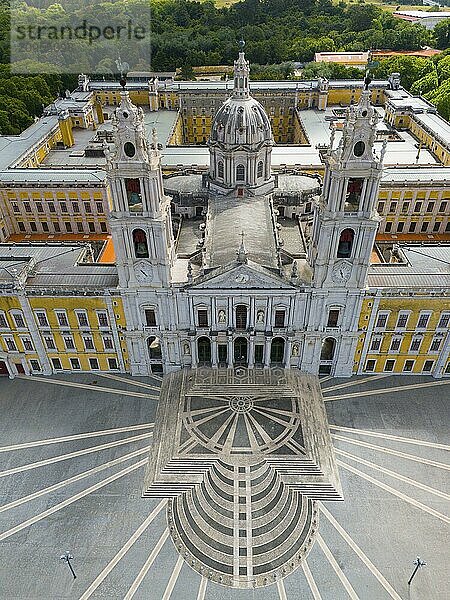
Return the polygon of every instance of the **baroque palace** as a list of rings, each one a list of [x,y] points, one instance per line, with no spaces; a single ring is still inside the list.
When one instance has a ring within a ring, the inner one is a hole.
[[[143,375],[202,365],[268,367],[275,365],[344,377],[357,373],[388,372],[450,376],[450,221],[450,125],[438,116],[433,105],[404,91],[395,73],[386,81],[253,82],[250,94],[248,62],[240,51],[231,81],[176,82],[143,77],[120,82],[91,81],[81,74],[78,88],[46,108],[43,116],[19,136],[0,136],[0,373],[8,375],[78,371],[115,371]]]

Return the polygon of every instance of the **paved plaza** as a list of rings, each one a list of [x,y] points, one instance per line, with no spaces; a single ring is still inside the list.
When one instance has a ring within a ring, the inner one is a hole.
[[[156,600],[381,600],[444,600],[450,588],[447,557],[449,516],[448,439],[450,379],[380,375],[335,379],[326,376],[320,380],[345,501],[317,501],[320,522],[313,547],[298,569],[277,578],[271,586],[235,590],[210,580],[192,568],[174,546],[167,523],[167,498],[141,497],[161,385],[161,379],[96,374],[72,376],[0,379],[0,600],[49,600],[102,598]],[[427,562],[408,589],[407,582],[417,555]],[[60,558],[65,551],[72,552],[76,580]],[[237,414],[248,407],[238,405]]]

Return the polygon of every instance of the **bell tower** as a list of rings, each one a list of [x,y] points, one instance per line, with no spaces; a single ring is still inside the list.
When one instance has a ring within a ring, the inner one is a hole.
[[[155,129],[152,135],[152,143],[148,145],[142,109],[133,104],[122,80],[121,102],[113,117],[114,133],[114,149],[111,153],[105,148],[108,177],[111,193],[111,215],[110,222],[115,251],[120,286],[124,288],[161,287],[169,286],[170,281],[170,272],[174,255],[174,244],[170,211],[170,199],[164,195],[161,168],[161,159]]]
[[[378,158],[373,151],[379,117],[370,100],[369,79],[367,75],[359,103],[348,108],[341,139],[337,148],[332,149],[336,131],[332,131],[331,142],[325,160],[325,172],[322,195],[315,209],[315,215],[310,248],[310,263],[313,270],[313,286],[317,288],[364,288],[372,250],[379,221],[375,208],[382,171],[382,163],[385,151],[385,143]]]

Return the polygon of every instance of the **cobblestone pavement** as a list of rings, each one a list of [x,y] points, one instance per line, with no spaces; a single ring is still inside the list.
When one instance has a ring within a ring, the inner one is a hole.
[[[343,488],[344,502],[329,502],[321,506],[319,535],[306,561],[294,573],[268,587],[240,590],[227,588],[200,576],[178,555],[167,530],[165,500],[141,497],[145,470],[161,381],[155,378],[130,378],[124,375],[0,379],[0,600],[51,600],[100,598],[162,600],[345,600],[349,598],[365,600],[444,600],[450,588],[447,557],[449,516],[448,437],[450,379],[437,380],[427,377],[376,376],[345,379],[322,378],[321,383]],[[417,555],[427,562],[408,589],[407,582]],[[66,550],[72,552],[76,580],[60,557]]]

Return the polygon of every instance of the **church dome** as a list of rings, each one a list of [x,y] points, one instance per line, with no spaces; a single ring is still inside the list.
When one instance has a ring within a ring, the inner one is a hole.
[[[238,146],[242,145],[259,147],[263,143],[272,143],[272,133],[269,119],[262,105],[256,100],[250,96],[244,97],[238,97],[232,96],[223,104],[216,114],[211,129],[210,141],[220,143],[226,146]]]

